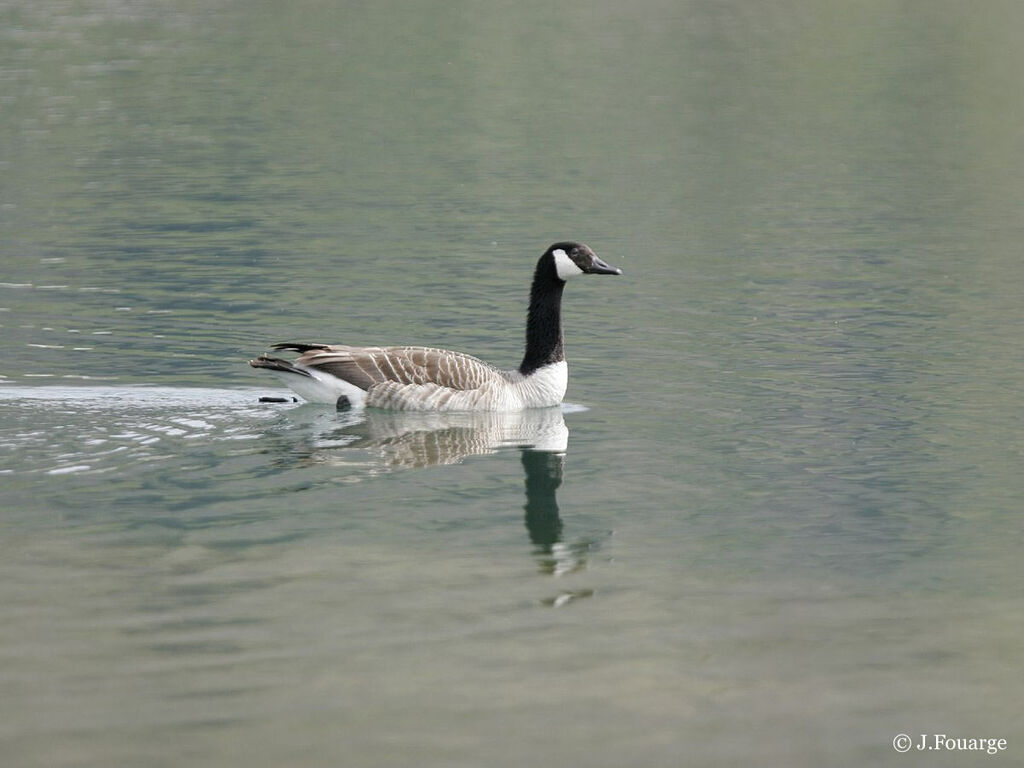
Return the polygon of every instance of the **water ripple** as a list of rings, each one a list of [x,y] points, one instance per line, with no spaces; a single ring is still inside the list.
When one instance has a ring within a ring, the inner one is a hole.
[[[178,441],[201,438],[212,441],[251,439],[255,437],[252,422],[272,417],[275,411],[257,406],[257,395],[263,391],[198,389],[89,387],[2,387],[0,391],[0,407],[6,411],[0,451],[12,458],[17,456],[17,474],[63,475],[87,473],[103,473],[128,467],[134,463],[155,461],[178,455]]]

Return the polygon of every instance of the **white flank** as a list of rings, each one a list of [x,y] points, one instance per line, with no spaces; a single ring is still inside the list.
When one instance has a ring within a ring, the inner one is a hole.
[[[495,372],[494,378],[473,389],[455,390],[432,383],[418,385],[387,382],[371,387],[367,396],[366,405],[390,410],[413,411],[488,411],[509,412],[537,408],[546,408],[560,404],[567,388],[568,376],[567,363],[561,361],[542,367],[526,377],[516,371]]]
[[[555,261],[557,275],[561,280],[566,281],[571,277],[583,274],[583,270],[573,261],[563,249],[557,249],[553,251]]]

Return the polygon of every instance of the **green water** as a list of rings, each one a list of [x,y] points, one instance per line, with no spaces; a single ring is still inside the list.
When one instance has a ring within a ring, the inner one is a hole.
[[[0,4],[0,742],[9,766],[966,765],[980,753],[893,750],[896,734],[1007,738],[1000,765],[1021,761],[1024,606],[1021,572],[1024,429],[1024,131],[1024,7],[1014,4],[863,2],[399,3],[40,2]],[[565,305],[570,406],[539,424],[408,420],[257,401],[281,390],[244,363],[277,340],[441,344],[510,368],[519,362],[531,266],[549,243],[579,238],[626,275],[571,283]],[[567,429],[565,455],[521,447]]]

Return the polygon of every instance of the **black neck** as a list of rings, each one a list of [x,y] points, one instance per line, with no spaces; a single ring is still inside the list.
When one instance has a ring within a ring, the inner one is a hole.
[[[562,294],[565,283],[558,277],[553,259],[545,256],[538,262],[532,283],[526,331],[526,348],[524,357],[519,369],[523,375],[527,375],[546,365],[564,360],[563,338],[561,323],[561,306]]]

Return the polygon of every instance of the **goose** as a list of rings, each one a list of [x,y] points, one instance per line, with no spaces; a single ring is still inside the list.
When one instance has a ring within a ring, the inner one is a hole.
[[[362,347],[316,343],[283,343],[272,345],[273,350],[299,352],[293,362],[264,354],[248,362],[253,368],[270,370],[306,401],[358,408],[367,407],[406,411],[511,411],[554,406],[562,402],[568,383],[561,320],[561,303],[564,286],[569,279],[583,274],[622,275],[622,270],[604,263],[586,244],[566,241],[553,244],[541,256],[534,271],[526,327],[526,349],[519,368],[505,371],[469,355],[449,350],[414,346]]]

